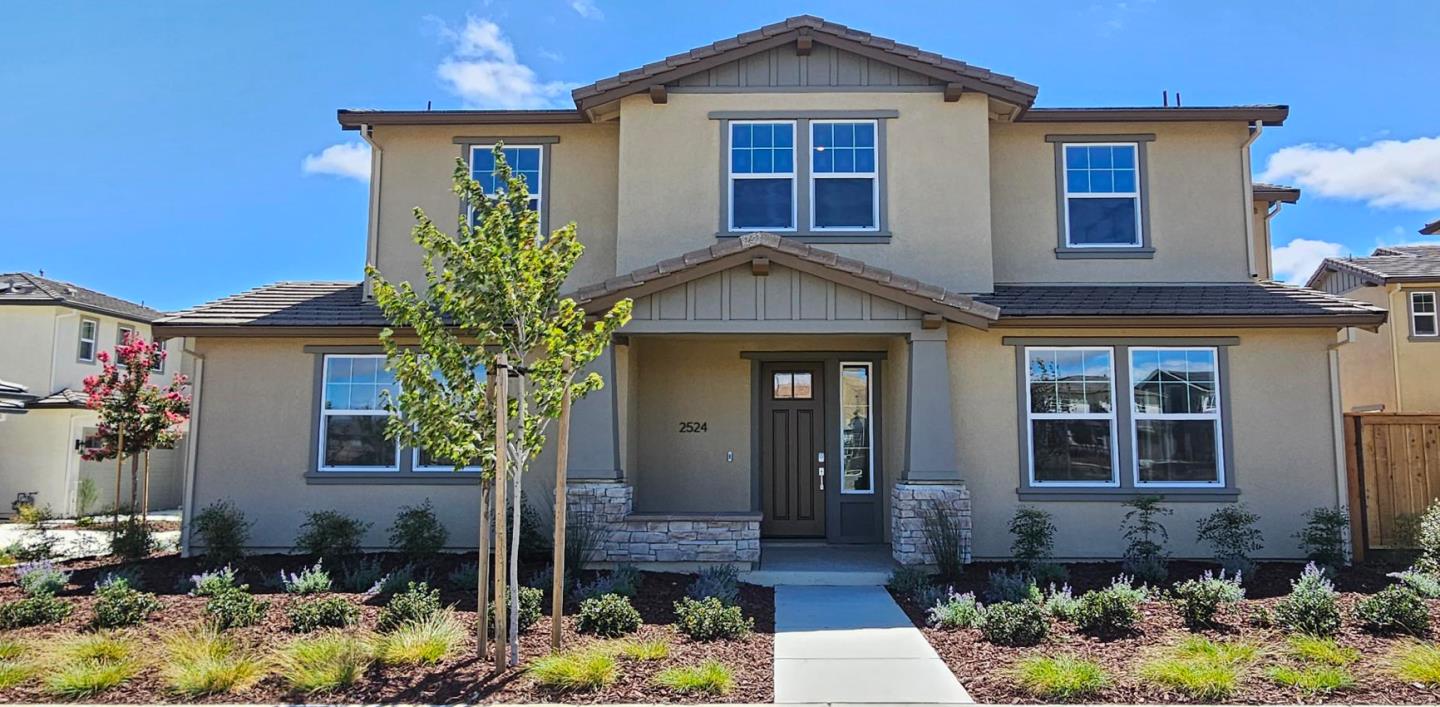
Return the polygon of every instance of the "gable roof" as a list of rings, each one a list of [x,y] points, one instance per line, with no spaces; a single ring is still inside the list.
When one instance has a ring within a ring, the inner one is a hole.
[[[1435,235],[1440,234],[1440,219],[1431,222],[1422,227],[1419,232],[1423,235]]]
[[[1317,268],[1307,282],[1307,287],[1316,287],[1332,272],[1347,271],[1378,284],[1391,282],[1440,280],[1440,244],[1423,245],[1389,246],[1377,248],[1367,257],[1326,258]]]
[[[142,323],[148,323],[162,316],[162,312],[139,304],[66,282],[55,280],[24,272],[0,273],[0,305],[61,305],[84,311],[110,315]]]

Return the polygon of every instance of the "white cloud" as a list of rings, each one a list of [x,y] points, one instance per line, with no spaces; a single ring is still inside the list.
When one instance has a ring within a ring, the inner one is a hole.
[[[582,17],[587,19],[604,20],[604,14],[593,0],[571,0],[570,5],[574,11]]]
[[[557,81],[543,82],[531,68],[519,61],[513,46],[497,24],[489,20],[469,17],[461,30],[446,28],[442,31],[454,44],[452,54],[437,67],[437,74],[469,108],[512,109],[564,107],[569,105],[568,94],[573,85]]]
[[[1303,284],[1315,270],[1323,259],[1330,257],[1338,257],[1342,254],[1344,247],[1338,243],[1300,238],[1295,238],[1287,244],[1273,249],[1272,258],[1272,265],[1275,277],[1291,284]]]
[[[1440,137],[1422,137],[1406,141],[1383,140],[1352,150],[1341,147],[1306,144],[1283,148],[1269,158],[1265,172],[1258,178],[1264,181],[1294,182],[1317,196],[1366,201],[1372,207],[1394,207],[1418,210],[1440,209]]]
[[[302,162],[302,171],[307,174],[326,174],[364,181],[369,181],[371,164],[370,150],[367,144],[351,142],[332,145],[317,154],[307,155]]]

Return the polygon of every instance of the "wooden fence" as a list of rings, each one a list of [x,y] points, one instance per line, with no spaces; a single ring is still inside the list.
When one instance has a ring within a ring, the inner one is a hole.
[[[1367,550],[1385,550],[1412,547],[1419,516],[1440,494],[1440,415],[1395,413],[1346,413],[1345,418],[1345,437],[1349,478],[1352,536],[1357,559],[1362,558]]]

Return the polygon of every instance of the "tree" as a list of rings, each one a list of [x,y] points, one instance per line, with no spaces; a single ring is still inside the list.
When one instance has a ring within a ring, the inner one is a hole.
[[[558,417],[566,389],[575,400],[604,385],[597,372],[576,380],[574,372],[597,358],[609,344],[613,333],[630,319],[631,302],[625,299],[588,325],[584,310],[559,292],[583,251],[573,222],[546,235],[540,234],[538,214],[528,208],[530,196],[523,177],[513,175],[498,144],[494,149],[497,183],[506,185],[504,191],[486,195],[463,161],[457,159],[453,190],[470,208],[459,220],[455,237],[443,232],[417,207],[412,236],[423,252],[425,292],[417,292],[409,282],[390,283],[373,267],[367,268],[377,302],[393,326],[408,329],[402,342],[392,327],[379,335],[401,392],[386,404],[392,414],[387,433],[454,465],[455,471],[479,462],[483,481],[494,481],[498,498],[508,483],[513,517],[520,517],[521,483],[535,457],[543,450],[550,423]],[[518,534],[511,538],[507,580],[497,583],[496,602],[509,598],[509,663],[518,664]],[[506,395],[504,468],[496,472],[496,415],[478,371],[487,370],[506,384],[493,388]],[[496,507],[495,528],[504,528],[507,509]],[[479,609],[484,614],[483,568]],[[493,361],[504,361],[508,370],[496,370]],[[482,538],[489,519],[481,518]],[[482,514],[487,499],[482,489]]]
[[[92,461],[116,459],[117,467],[114,524],[117,530],[120,501],[120,470],[126,457],[136,460],[138,455],[143,457],[143,483],[132,463],[131,510],[132,519],[138,509],[142,515],[148,510],[149,450],[174,448],[182,436],[179,426],[190,416],[191,399],[187,391],[188,378],[177,372],[165,388],[149,383],[150,375],[154,364],[165,361],[166,353],[161,342],[147,342],[137,334],[130,333],[116,348],[113,362],[108,352],[100,352],[97,357],[102,365],[102,373],[86,377],[83,382],[88,407],[99,414],[98,443],[82,452],[82,458]]]

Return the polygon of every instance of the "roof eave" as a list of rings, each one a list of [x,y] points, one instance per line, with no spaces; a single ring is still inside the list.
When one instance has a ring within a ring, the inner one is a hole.
[[[1075,327],[1090,328],[1113,327],[1168,328],[1194,328],[1227,327],[1249,328],[1378,327],[1386,321],[1387,312],[1369,313],[1306,315],[1126,315],[1104,316],[1003,315],[991,326],[1004,328],[1017,327]]]
[[[357,130],[366,125],[475,125],[498,124],[572,124],[589,122],[587,116],[580,111],[571,109],[545,110],[467,110],[421,111],[359,110],[341,109],[337,111],[337,120],[343,130]]]
[[[1289,107],[1285,105],[1267,106],[1170,107],[1065,108],[1061,107],[1031,107],[1018,120],[1022,122],[1054,123],[1059,122],[1191,122],[1224,121],[1262,122],[1265,126],[1281,126],[1288,117]]]

